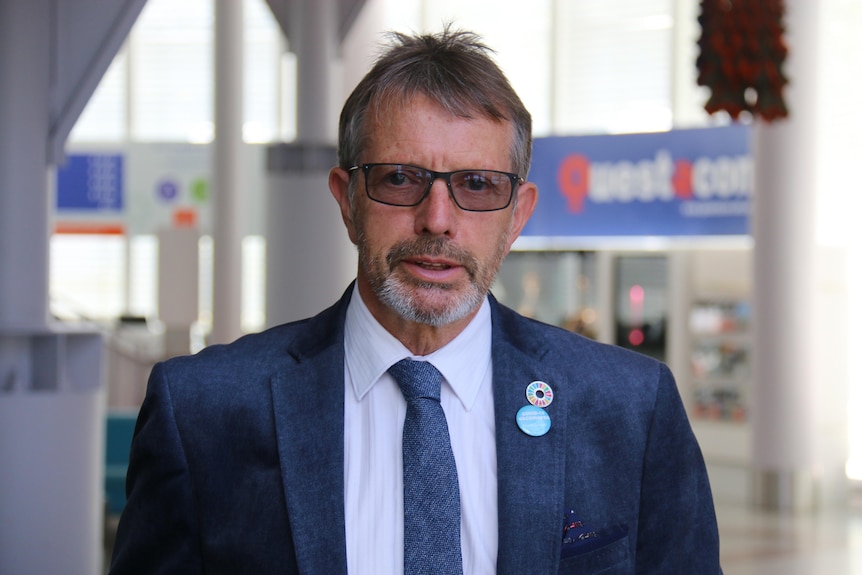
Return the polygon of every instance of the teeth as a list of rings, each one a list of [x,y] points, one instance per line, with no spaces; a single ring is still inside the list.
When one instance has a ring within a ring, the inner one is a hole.
[[[444,269],[448,269],[450,266],[442,264],[422,263],[420,263],[421,267],[428,269],[435,269],[439,270]]]

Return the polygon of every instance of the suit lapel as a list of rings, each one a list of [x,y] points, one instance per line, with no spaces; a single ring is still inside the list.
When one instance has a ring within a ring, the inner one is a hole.
[[[565,509],[564,492],[567,404],[566,390],[554,383],[561,380],[546,360],[547,349],[529,324],[503,309],[491,297],[493,333],[492,354],[497,451],[499,540],[497,567],[498,574],[553,573],[557,571]],[[271,383],[276,432],[286,500],[299,572],[326,575],[346,572],[344,500],[344,319],[352,285],[339,304],[311,321],[301,342],[289,351],[296,362],[275,375]],[[535,379],[547,382],[555,392],[554,400],[546,410],[552,420],[550,432],[540,437],[529,437],[518,428],[515,418],[518,410],[526,404],[526,386]]]
[[[346,572],[343,466],[344,458],[344,365],[343,336],[344,316],[349,298],[346,294],[338,306],[309,321],[308,331],[290,352],[297,363],[276,374],[271,382],[277,441],[288,512],[298,568],[301,573],[328,575]]]
[[[564,492],[567,399],[564,388],[555,384],[559,379],[548,361],[543,361],[547,352],[538,335],[531,337],[532,326],[504,310],[492,300],[493,342],[492,346],[494,395],[497,449],[499,541],[497,568],[498,574],[555,573],[558,565],[565,509]],[[527,405],[526,387],[535,380],[545,381],[554,391],[554,401],[545,409],[551,419],[551,427],[548,433],[539,437],[529,436],[517,427],[516,414],[520,408]]]

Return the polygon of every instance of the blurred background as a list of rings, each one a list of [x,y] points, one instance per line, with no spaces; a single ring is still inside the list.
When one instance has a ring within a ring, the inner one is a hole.
[[[437,31],[447,21],[482,35],[534,117],[535,159],[530,176],[541,187],[538,213],[505,262],[493,290],[496,298],[526,315],[659,358],[671,365],[707,462],[721,522],[725,573],[861,573],[862,563],[862,373],[852,351],[861,345],[862,235],[857,220],[862,80],[862,2],[854,0],[787,1],[781,23],[789,52],[784,67],[789,118],[767,121],[755,114],[706,113],[711,89],[698,83],[702,3],[695,0],[157,0],[64,2],[0,0],[0,35],[3,39],[0,108],[0,307],[0,574],[100,571],[122,506],[128,441],[154,362],[310,314],[335,301],[355,272],[355,256],[326,187],[340,105],[373,61],[385,31]]]

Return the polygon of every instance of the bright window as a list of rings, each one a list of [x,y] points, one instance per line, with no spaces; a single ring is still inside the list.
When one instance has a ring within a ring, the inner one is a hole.
[[[204,143],[213,139],[213,27],[214,9],[212,0],[148,0],[124,48],[117,56],[78,121],[70,136],[70,142],[170,141]],[[247,142],[270,142],[295,133],[295,109],[282,103],[294,101],[295,77],[292,73],[290,57],[283,62],[284,43],[280,30],[264,0],[244,0],[245,48],[244,71],[244,137]]]
[[[63,319],[99,321],[116,318],[125,312],[125,295],[126,291],[125,262],[126,241],[124,236],[88,234],[54,234],[50,244],[50,307],[52,314]]]

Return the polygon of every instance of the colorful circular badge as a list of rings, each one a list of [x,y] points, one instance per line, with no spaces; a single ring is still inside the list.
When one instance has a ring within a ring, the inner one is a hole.
[[[528,435],[535,437],[545,435],[549,430],[551,426],[551,422],[550,417],[544,409],[531,405],[527,405],[520,408],[516,416],[516,421],[519,428]]]
[[[526,396],[530,404],[540,408],[544,408],[551,404],[553,400],[553,392],[550,386],[544,382],[540,381],[534,381],[526,387]]]

